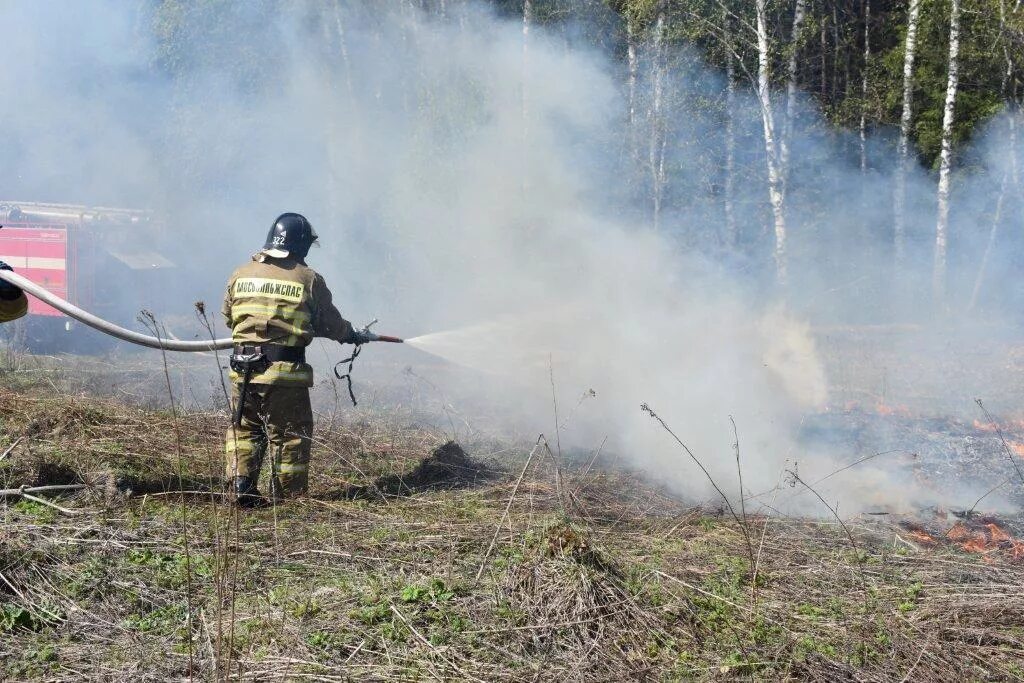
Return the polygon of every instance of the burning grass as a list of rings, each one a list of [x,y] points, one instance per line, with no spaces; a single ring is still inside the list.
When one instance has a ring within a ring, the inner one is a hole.
[[[529,449],[505,445],[503,458],[478,457],[484,446],[466,444],[466,451],[396,413],[321,426],[314,451],[313,497],[275,508],[235,514],[211,488],[219,468],[223,414],[191,413],[181,418],[188,505],[180,507],[171,415],[117,403],[24,388],[0,390],[0,452],[21,435],[26,438],[0,464],[0,486],[9,487],[58,479],[98,484],[58,501],[74,518],[39,502],[11,499],[0,508],[0,659],[6,678],[74,680],[89,678],[155,680],[236,676],[243,679],[674,680],[744,679],[879,680],[1008,680],[1024,677],[1024,564],[1016,555],[1020,543],[1000,520],[973,516],[947,529],[925,525],[903,528],[875,519],[845,520],[856,548],[837,525],[828,521],[753,517],[746,523],[757,550],[753,567],[741,525],[712,511],[688,507],[622,473],[565,466],[556,474],[551,457],[536,458],[515,486]],[[362,487],[363,497],[326,495]],[[984,552],[968,552],[972,542],[983,543]]]

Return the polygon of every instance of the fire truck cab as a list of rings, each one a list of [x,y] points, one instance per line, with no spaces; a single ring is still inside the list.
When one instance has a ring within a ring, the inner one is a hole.
[[[168,285],[174,264],[157,251],[161,231],[150,211],[63,204],[49,204],[0,200],[0,257],[19,273],[79,307],[119,324],[131,326],[149,292],[155,295]],[[79,324],[52,307],[29,296],[29,314],[20,330],[28,347],[37,352],[66,351],[94,347],[100,342],[100,335],[91,332],[72,340],[70,334]]]

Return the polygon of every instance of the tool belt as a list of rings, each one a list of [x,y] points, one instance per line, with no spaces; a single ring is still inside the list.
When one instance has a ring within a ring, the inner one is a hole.
[[[232,369],[239,373],[244,373],[248,366],[258,366],[251,368],[253,372],[262,372],[268,367],[270,363],[277,362],[306,363],[305,347],[295,346],[286,346],[270,344],[235,344],[231,358]]]
[[[268,369],[273,362],[305,363],[305,348],[268,344],[264,345],[254,344],[235,344],[229,361],[231,369],[242,377],[238,401],[234,409],[233,420],[234,425],[241,425],[242,417],[248,388],[253,375],[261,373]]]

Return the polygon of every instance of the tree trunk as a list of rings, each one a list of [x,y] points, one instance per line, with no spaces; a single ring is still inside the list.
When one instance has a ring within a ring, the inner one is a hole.
[[[639,137],[637,117],[637,99],[638,59],[635,20],[630,15],[627,19],[627,58],[628,74],[627,78],[628,94],[628,147],[630,162],[630,177],[632,178],[639,165],[639,152],[638,145]]]
[[[905,260],[905,217],[904,213],[906,176],[909,162],[909,141],[913,112],[913,92],[914,80],[913,73],[916,54],[916,44],[921,0],[910,0],[904,51],[902,108],[899,139],[897,152],[898,160],[894,194],[894,252],[897,271],[901,269]]]
[[[727,60],[726,69],[727,73],[725,115],[725,167],[724,190],[724,207],[726,230],[726,243],[731,247],[736,247],[738,243],[738,230],[733,206],[735,151],[734,112],[735,100],[735,64],[731,43],[727,48]],[[728,26],[728,13],[723,13],[724,26]],[[731,33],[726,29],[727,34],[731,37]]]
[[[651,177],[652,226],[655,231],[659,231],[661,226],[661,215],[665,177],[664,163],[666,143],[666,123],[663,111],[664,85],[664,58],[665,0],[660,0],[653,36],[652,83],[652,101],[649,113],[650,127],[648,158]]]
[[[785,287],[788,279],[788,268],[786,246],[787,232],[784,214],[784,197],[778,149],[775,138],[775,127],[770,95],[769,68],[769,40],[767,30],[766,0],[756,0],[758,60],[758,76],[757,91],[763,126],[768,180],[769,198],[772,209],[775,233],[774,259],[776,270],[776,280],[780,287]]]
[[[864,0],[864,43],[863,62],[861,85],[861,100],[859,130],[860,148],[860,166],[862,177],[862,184],[867,172],[867,147],[866,143],[867,137],[866,129],[867,113],[867,102],[869,81],[868,70],[871,58],[870,37],[870,25],[871,9],[870,0]]]
[[[861,235],[867,241],[870,236],[870,227],[868,219],[867,200],[868,165],[867,142],[867,105],[869,82],[869,69],[871,58],[870,38],[871,18],[871,7],[870,0],[863,0],[864,28],[864,44],[861,86],[861,95],[859,129],[859,141],[861,184],[860,190],[861,218]]]
[[[840,40],[838,10],[837,6],[833,4],[833,21],[832,25],[833,39],[833,61],[832,76],[831,103],[834,107],[838,100],[838,95],[839,79],[838,79],[841,49],[842,45]]]
[[[779,140],[781,173],[784,181],[789,172],[790,142],[793,132],[797,91],[798,59],[800,34],[806,13],[806,0],[796,0],[791,37],[790,53],[787,71],[787,93],[785,127],[783,134]]]
[[[827,15],[825,12],[825,2],[822,0],[822,5],[820,33],[820,70],[821,74],[820,91],[820,96],[822,104],[824,105],[827,89]]]
[[[936,304],[944,303],[947,267],[950,179],[952,154],[952,139],[958,81],[961,0],[951,0],[948,76],[943,121],[938,190],[938,215],[937,219],[933,271],[933,294]]]
[[[521,96],[521,122],[522,126],[521,135],[522,149],[521,192],[524,202],[528,196],[529,174],[529,108],[528,89],[529,67],[529,39],[532,17],[532,0],[523,0],[522,25],[522,46],[521,65],[522,73]]]
[[[532,0],[523,0],[522,25],[522,62],[523,80],[521,97],[524,143],[527,136],[528,96],[527,87],[527,77],[529,50],[529,38],[532,16]]]
[[[1004,173],[986,247],[977,273],[968,308],[969,312],[974,310],[984,281],[991,254],[996,241],[1004,210],[1004,206],[1011,183],[1019,192],[1017,165],[1017,146],[1016,123],[1017,111],[1008,87],[1014,71],[1014,63],[1012,53],[1007,43],[1005,29],[1005,0],[999,0],[1000,35],[1006,65],[1001,85],[1001,92],[1004,102],[1011,101],[1007,106],[1008,141],[1010,161]]]

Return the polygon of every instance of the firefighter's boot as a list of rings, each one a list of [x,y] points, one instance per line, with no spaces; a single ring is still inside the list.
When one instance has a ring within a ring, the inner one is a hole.
[[[235,476],[231,482],[229,496],[232,503],[240,507],[249,508],[262,507],[266,505],[266,501],[257,489],[255,479],[245,476]]]

